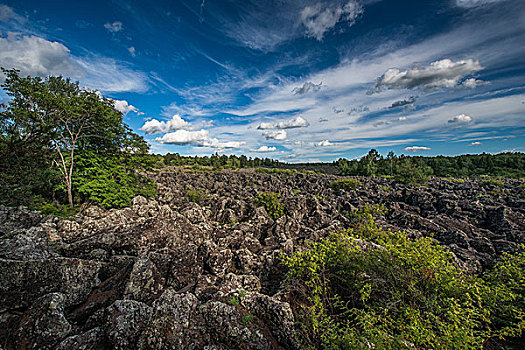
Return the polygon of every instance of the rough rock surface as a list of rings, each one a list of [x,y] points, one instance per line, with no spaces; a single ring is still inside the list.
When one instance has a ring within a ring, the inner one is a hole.
[[[470,272],[478,272],[490,266],[501,252],[512,252],[525,242],[525,198],[519,181],[505,180],[502,187],[477,179],[468,180],[432,179],[423,186],[416,187],[378,178],[362,179],[356,190],[333,190],[329,183],[340,178],[331,175],[281,174],[258,174],[251,170],[212,172],[192,172],[179,169],[167,169],[151,175],[159,185],[159,193],[155,199],[135,198],[130,208],[106,211],[94,206],[67,220],[45,217],[24,208],[0,208],[0,348],[7,349],[276,349],[299,348],[294,332],[294,319],[286,291],[281,289],[284,272],[278,258],[281,253],[292,253],[308,240],[316,240],[350,225],[345,213],[366,204],[384,204],[389,211],[378,222],[388,229],[408,231],[414,237],[431,235],[454,253],[459,264]],[[280,192],[286,215],[274,221],[254,199],[260,192]],[[191,202],[187,193],[190,189],[200,192]]]

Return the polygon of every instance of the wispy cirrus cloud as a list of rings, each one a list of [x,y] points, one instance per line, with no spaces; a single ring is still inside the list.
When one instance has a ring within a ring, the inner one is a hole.
[[[359,15],[363,14],[363,8],[357,1],[349,1],[345,4],[331,3],[316,3],[315,5],[307,6],[301,11],[298,20],[299,24],[305,28],[305,35],[314,38],[319,41],[321,41],[326,33],[336,26],[337,23],[342,22],[349,27],[355,23]]]
[[[474,8],[488,5],[492,5],[497,3],[501,3],[507,0],[456,0],[455,2],[458,7],[469,8]]]
[[[19,23],[21,23],[25,22],[25,18],[19,15],[10,7],[4,4],[0,4],[0,22],[5,23],[7,23],[13,20]]]
[[[118,21],[116,21],[112,23],[105,23],[104,26],[105,29],[112,33],[116,33],[121,31],[123,30],[123,26],[122,22]]]

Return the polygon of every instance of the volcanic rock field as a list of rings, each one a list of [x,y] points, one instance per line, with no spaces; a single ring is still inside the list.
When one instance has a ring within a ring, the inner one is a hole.
[[[129,208],[107,211],[92,205],[67,220],[52,216],[44,217],[23,207],[16,208],[0,207],[0,349],[299,349],[295,334],[291,295],[282,284],[286,272],[279,260],[279,254],[289,254],[304,247],[305,242],[319,239],[349,227],[348,213],[367,204],[383,204],[388,211],[376,221],[386,229],[407,231],[411,237],[432,236],[454,253],[457,264],[468,273],[479,273],[492,266],[496,258],[504,252],[515,252],[525,241],[525,199],[522,181],[506,179],[499,184],[479,179],[432,179],[419,186],[407,185],[383,178],[360,178],[355,190],[333,189],[330,184],[341,177],[316,174],[267,174],[246,170],[211,172],[174,168],[168,168],[148,175],[158,182],[158,195],[151,199],[136,197]],[[255,197],[266,192],[280,193],[285,215],[274,221]]]

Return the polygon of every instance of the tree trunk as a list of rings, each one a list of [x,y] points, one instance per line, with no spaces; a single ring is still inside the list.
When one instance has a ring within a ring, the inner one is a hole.
[[[68,200],[70,209],[73,209],[74,207],[73,203],[72,188],[71,182],[67,184],[67,188]]]

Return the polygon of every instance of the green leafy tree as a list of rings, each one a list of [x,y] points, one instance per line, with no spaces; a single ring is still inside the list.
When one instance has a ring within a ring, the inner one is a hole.
[[[147,145],[142,138],[132,133],[122,122],[122,113],[115,109],[112,101],[102,97],[96,92],[81,88],[78,83],[67,78],[50,76],[44,79],[37,77],[21,77],[18,71],[2,69],[7,78],[2,86],[11,98],[7,107],[1,112],[2,132],[2,147],[8,151],[17,149],[15,153],[31,155],[40,159],[38,166],[44,172],[52,168],[55,176],[47,176],[46,179],[52,182],[59,177],[66,194],[69,205],[73,209],[73,180],[75,169],[76,153],[80,151],[88,151],[100,154],[144,154],[147,150]],[[36,152],[31,154],[31,148]]]

